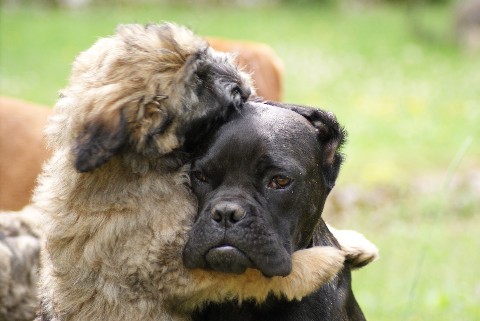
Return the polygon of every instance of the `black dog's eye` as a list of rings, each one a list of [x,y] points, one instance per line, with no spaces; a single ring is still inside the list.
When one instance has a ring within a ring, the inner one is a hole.
[[[208,182],[208,180],[206,176],[200,171],[194,171],[192,174],[196,180],[197,179],[199,181],[204,182]]]
[[[286,188],[290,184],[292,180],[288,177],[283,175],[275,175],[271,180],[268,185],[269,188],[274,189],[282,189]]]

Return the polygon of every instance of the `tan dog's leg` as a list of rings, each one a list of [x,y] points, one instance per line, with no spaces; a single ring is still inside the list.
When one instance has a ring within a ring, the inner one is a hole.
[[[285,297],[290,300],[303,298],[316,290],[323,284],[330,280],[343,268],[345,256],[341,250],[331,247],[314,247],[309,249],[299,250],[292,255],[292,273],[284,278],[279,276],[268,278],[262,275],[260,271],[251,269],[240,275],[233,275],[196,269],[191,271],[194,283],[198,286],[194,289],[185,288],[186,292],[177,294],[188,298],[183,301],[185,310],[190,310],[206,301],[215,302],[224,301],[228,299],[236,299],[240,302],[249,299],[254,299],[258,302],[263,302],[270,293],[278,297]]]
[[[250,269],[240,275],[232,275],[216,272],[197,269],[192,271],[192,276],[197,287],[193,290],[186,287],[186,292],[181,294],[185,298],[183,308],[190,311],[195,307],[199,306],[206,301],[219,302],[234,298],[240,302],[249,299],[253,299],[261,304],[270,293],[278,297],[284,296],[289,300],[299,300],[313,292],[329,281],[347,264],[351,269],[358,269],[376,260],[379,256],[377,247],[360,233],[352,230],[338,230],[328,225],[328,227],[340,244],[342,251],[332,247],[323,247],[319,246],[295,252],[292,256],[292,273],[285,277],[278,277],[266,278],[258,270]]]

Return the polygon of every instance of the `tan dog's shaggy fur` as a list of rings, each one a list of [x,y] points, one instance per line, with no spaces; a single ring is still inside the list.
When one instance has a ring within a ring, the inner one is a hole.
[[[20,212],[5,212],[0,214],[0,320],[17,321],[23,321],[32,320],[39,306],[36,289],[38,264],[40,247],[40,231],[38,219],[39,218],[38,211],[32,207],[27,207]]]
[[[37,296],[37,273],[40,245],[43,233],[41,229],[41,214],[38,208],[27,206],[22,211],[14,212],[0,212],[0,320],[17,321],[32,321],[39,307],[39,300]],[[365,266],[378,258],[378,249],[368,240],[358,232],[346,230],[337,230],[329,226],[329,228],[335,235],[345,253],[350,268],[355,269]],[[218,277],[223,278],[227,276],[218,273]],[[199,294],[200,298],[208,296]],[[233,282],[233,286],[239,286]]]
[[[42,252],[41,286],[42,320],[82,320],[97,321],[120,320],[187,320],[190,310],[207,301],[217,301],[235,297],[239,299],[252,298],[261,301],[270,293],[296,299],[308,294],[343,268],[344,254],[340,251],[326,246],[300,251],[293,255],[293,272],[287,277],[264,278],[257,270],[249,270],[241,275],[227,275],[205,271],[183,269],[181,258],[186,236],[196,211],[195,199],[188,188],[188,165],[180,167],[173,151],[182,146],[185,136],[185,129],[203,119],[220,119],[231,109],[239,108],[250,92],[248,77],[234,68],[228,56],[212,51],[203,40],[194,36],[189,30],[171,24],[147,26],[131,25],[119,27],[116,35],[100,40],[91,48],[79,56],[74,64],[69,86],[63,91],[47,129],[49,143],[53,150],[53,157],[46,163],[34,196],[35,203],[43,211],[46,222],[46,245]]]
[[[29,203],[36,179],[41,170],[41,166],[50,154],[46,148],[42,133],[48,117],[51,113],[51,108],[33,103],[9,97],[0,97],[0,209],[12,211],[21,209]],[[235,61],[251,75],[257,95],[269,100],[280,101],[282,92],[282,62],[272,49],[265,44],[208,37],[207,40],[214,50],[235,53]]]
[[[38,209],[33,206],[28,206],[21,211],[15,212],[0,212],[0,320],[17,321],[31,321],[38,310],[39,302],[37,295],[37,274],[39,249],[43,233],[41,229],[41,214]],[[329,228],[340,243],[351,268],[356,269],[369,264],[378,258],[378,249],[359,232],[347,230],[337,230],[329,226]],[[227,276],[218,273],[218,277],[223,278]],[[256,275],[253,276],[252,284],[256,281]],[[209,296],[200,293],[200,298]],[[233,282],[234,287],[239,286]]]

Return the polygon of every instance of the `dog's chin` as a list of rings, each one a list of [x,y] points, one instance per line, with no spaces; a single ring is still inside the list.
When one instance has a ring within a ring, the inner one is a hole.
[[[235,247],[225,245],[210,249],[205,255],[205,260],[207,267],[218,272],[238,274],[244,273],[247,268],[251,268],[259,270],[265,277],[285,276],[291,273],[291,260],[285,260],[280,265],[272,264],[268,264],[268,261],[263,262],[263,259],[255,263],[256,260],[251,259],[243,252]]]
[[[236,248],[231,246],[222,246],[211,249],[206,253],[205,258],[208,267],[216,271],[227,273],[242,274],[248,268],[254,268],[254,265],[250,259],[242,252]]]

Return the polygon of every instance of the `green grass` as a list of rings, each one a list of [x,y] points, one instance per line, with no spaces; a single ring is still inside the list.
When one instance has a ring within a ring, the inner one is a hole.
[[[442,218],[438,220],[418,219],[414,222],[400,221],[390,221],[380,230],[370,228],[361,224],[356,227],[365,232],[369,229],[371,237],[379,246],[381,253],[381,260],[362,270],[353,274],[354,292],[369,320],[478,320],[479,315],[478,305],[480,293],[478,277],[478,259],[471,258],[477,256],[480,243],[478,236],[479,217],[469,220],[454,220]]]
[[[54,104],[58,91],[66,85],[71,64],[75,56],[99,38],[111,34],[118,23],[172,21],[188,25],[201,34],[266,42],[274,48],[285,63],[285,101],[318,106],[334,111],[349,133],[349,140],[344,150],[347,160],[325,215],[338,226],[362,231],[381,248],[381,260],[354,274],[355,293],[369,320],[480,320],[480,279],[477,274],[479,267],[480,189],[478,185],[480,165],[480,58],[465,54],[450,40],[451,12],[447,6],[432,7],[419,13],[420,20],[436,37],[431,41],[416,37],[409,26],[405,11],[398,7],[379,7],[365,11],[341,10],[332,7],[274,6],[256,8],[157,6],[105,7],[73,12],[40,8],[2,8],[0,20],[0,94],[15,96],[50,105]],[[356,199],[348,204],[347,194]],[[353,189],[353,194],[344,193]]]

